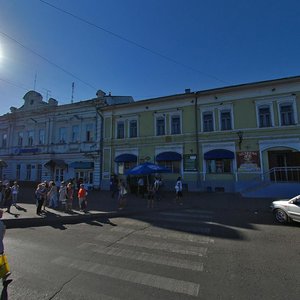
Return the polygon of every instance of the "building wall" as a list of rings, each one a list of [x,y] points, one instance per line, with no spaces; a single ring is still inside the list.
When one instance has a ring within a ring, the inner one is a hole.
[[[130,153],[133,148],[137,153],[137,164],[146,161],[155,162],[156,155],[165,151],[173,151],[179,153],[182,157],[179,171],[171,174],[161,174],[169,183],[169,187],[172,188],[177,176],[182,176],[184,181],[191,190],[215,190],[238,191],[251,182],[268,177],[270,151],[287,151],[291,149],[295,152],[299,151],[300,142],[299,137],[299,104],[300,78],[295,78],[291,80],[287,79],[227,88],[165,97],[140,101],[117,107],[105,107],[103,111],[104,115],[111,115],[111,123],[113,127],[111,140],[105,139],[104,144],[110,151],[112,165],[111,169],[112,173],[119,171],[114,160],[118,153]],[[230,151],[234,156],[230,161],[231,172],[226,173],[209,173],[209,160],[205,158],[206,152],[219,149]],[[129,139],[126,135],[121,139],[116,138],[116,130],[117,122],[121,115],[125,122],[125,129],[127,133],[127,118],[138,118],[138,137]],[[283,125],[281,118],[281,105],[286,103],[291,104],[293,117],[293,124]],[[173,114],[179,114],[181,118],[181,134],[171,134],[171,120]],[[270,127],[260,127],[259,114],[262,114],[262,106],[268,107],[270,115]],[[156,117],[164,117],[165,123],[165,134],[157,137],[156,122]],[[205,131],[204,116],[206,112],[211,112],[213,117],[213,131]],[[230,112],[231,120],[231,127],[227,130],[223,130],[221,114],[226,111]],[[198,170],[188,170],[193,163],[186,164],[187,158],[198,157]],[[251,155],[255,162],[247,161]],[[197,101],[196,111],[198,120],[195,114],[195,105]],[[265,148],[264,143],[268,144]]]

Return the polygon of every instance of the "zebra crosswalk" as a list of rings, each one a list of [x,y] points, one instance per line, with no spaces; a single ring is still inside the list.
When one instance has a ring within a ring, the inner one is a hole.
[[[194,210],[185,209],[179,212],[161,212],[135,219],[120,218],[114,221],[117,225],[111,227],[107,230],[102,230],[87,242],[76,245],[78,250],[88,254],[85,260],[75,260],[65,255],[61,255],[52,260],[51,263],[82,272],[99,276],[107,280],[112,279],[121,281],[124,285],[129,284],[135,284],[141,288],[145,287],[155,289],[157,295],[165,292],[194,297],[199,295],[201,288],[201,283],[197,274],[201,274],[205,269],[205,261],[215,240],[210,237],[210,227],[206,224],[214,218],[212,211]],[[110,295],[106,293],[104,299],[111,296],[112,299],[117,299],[114,294]],[[194,276],[188,276],[188,272],[192,272]],[[114,264],[113,260],[118,260],[118,264]]]

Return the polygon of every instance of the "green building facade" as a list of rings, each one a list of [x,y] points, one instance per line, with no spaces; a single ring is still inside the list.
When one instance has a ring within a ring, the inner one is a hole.
[[[193,191],[214,191],[237,192],[265,182],[298,182],[300,163],[299,115],[300,77],[287,78],[194,92],[187,90],[182,94],[174,95],[122,104],[109,105],[99,108],[103,122],[102,157],[102,176],[101,187],[105,189],[109,188],[109,180],[112,174],[116,174],[121,178],[126,178],[126,171],[138,164],[149,161],[169,168],[173,172],[161,175],[166,188],[172,190],[177,177],[181,176],[187,189]]]

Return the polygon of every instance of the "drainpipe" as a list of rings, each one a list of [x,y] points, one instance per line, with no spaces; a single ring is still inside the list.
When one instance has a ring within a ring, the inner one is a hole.
[[[99,151],[100,156],[99,158],[100,162],[100,166],[99,173],[100,171],[99,178],[99,187],[101,190],[102,181],[103,165],[102,167],[103,161],[103,121],[104,119],[102,113],[100,111],[99,107],[96,107],[96,111],[100,118],[100,130],[99,135],[100,133],[99,147]]]
[[[199,140],[198,123],[198,100],[197,91],[195,94],[195,107],[194,111],[195,115],[195,133],[196,151],[196,158],[197,176],[197,188],[200,188],[201,179],[200,175],[199,164],[200,159]]]

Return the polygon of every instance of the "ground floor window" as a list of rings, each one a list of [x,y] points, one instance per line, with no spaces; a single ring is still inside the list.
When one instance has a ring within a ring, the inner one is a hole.
[[[80,182],[79,181],[85,184],[93,184],[94,182],[94,177],[93,170],[76,170],[75,175],[76,182]]]
[[[159,164],[157,165],[164,167],[165,167],[171,170],[172,173],[180,173],[180,168],[181,162],[179,161],[160,161],[156,163]]]
[[[60,182],[64,181],[64,170],[60,168],[56,168],[55,171],[55,180],[56,182]]]
[[[136,166],[136,162],[121,162],[117,164],[117,174],[122,175],[123,175],[129,170]]]
[[[208,173],[232,173],[232,160],[230,159],[216,159],[214,160],[206,160],[207,172]]]
[[[27,166],[26,164],[26,180],[29,181],[31,180],[31,171],[32,167],[29,163]]]
[[[17,164],[16,169],[16,180],[20,180],[21,169],[21,165],[19,164]]]
[[[37,179],[36,177],[37,181],[41,182],[42,180],[42,166],[43,165],[39,164],[37,166],[37,175],[36,173]]]

